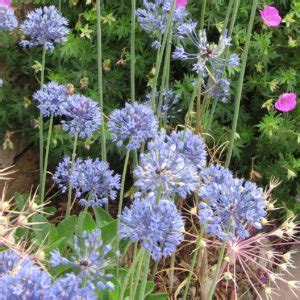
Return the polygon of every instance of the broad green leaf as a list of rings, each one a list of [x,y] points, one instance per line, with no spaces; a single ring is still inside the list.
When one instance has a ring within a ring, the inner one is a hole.
[[[108,213],[101,207],[94,207],[94,211],[97,225],[98,228],[100,228],[107,224],[112,222],[114,220],[109,213]]]

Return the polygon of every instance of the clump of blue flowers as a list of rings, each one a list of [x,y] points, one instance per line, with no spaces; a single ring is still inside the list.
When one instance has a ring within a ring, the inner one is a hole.
[[[225,51],[231,44],[231,39],[226,36],[227,32],[221,35],[218,44],[208,43],[206,32],[205,30],[200,30],[198,35],[195,30],[197,23],[191,23],[188,25],[179,26],[178,30],[182,36],[187,36],[197,49],[197,53],[187,53],[182,45],[176,47],[173,53],[172,58],[181,60],[185,61],[189,60],[194,61],[192,70],[198,73],[202,74],[203,77],[207,75],[206,67],[211,67],[213,71],[217,70],[222,69],[225,65],[233,67],[239,65],[239,57],[235,54],[230,55],[228,59],[222,57]]]
[[[68,119],[66,120],[62,120],[61,122],[63,130],[69,132],[70,136],[74,137],[77,133],[80,138],[87,138],[91,137],[96,130],[100,127],[101,123],[101,115],[99,106],[96,102],[91,99],[80,94],[73,94],[68,97],[67,104],[63,111],[63,115]]]
[[[191,193],[196,190],[198,184],[197,167],[185,160],[182,154],[177,151],[177,147],[174,143],[170,143],[166,140],[167,138],[165,131],[163,130],[156,136],[154,140],[148,143],[148,152],[140,155],[140,162],[134,171],[134,176],[136,180],[134,184],[140,191],[160,191],[164,194],[170,196],[176,194],[183,198],[185,198]]]
[[[250,182],[246,182],[242,179],[234,178],[231,172],[227,169],[218,165],[213,165],[202,171],[201,176],[203,183],[200,188],[199,195],[205,202],[199,203],[199,220],[201,224],[206,224],[206,232],[211,235],[217,237],[222,240],[226,237],[226,227],[230,222],[229,239],[233,240],[240,239],[247,239],[250,235],[249,229],[253,228],[262,229],[261,220],[266,215],[265,202],[262,189],[257,187],[255,183]]]
[[[224,72],[221,70],[216,70],[214,80],[209,80],[208,82],[207,89],[207,93],[209,93],[212,99],[219,102],[223,103],[227,103],[230,95],[230,80],[223,75]]]
[[[122,238],[130,238],[132,242],[136,242],[140,241],[142,246],[151,254],[156,261],[163,257],[167,257],[176,251],[176,249],[183,239],[183,235],[184,223],[178,210],[173,202],[166,199],[161,199],[158,203],[156,197],[158,196],[154,193],[150,193],[144,198],[135,200],[129,209],[127,206],[123,211],[122,215],[119,216],[120,220],[120,229],[119,233]]]
[[[74,254],[68,259],[61,256],[59,250],[52,252],[50,261],[52,266],[56,267],[60,265],[67,265],[79,271],[78,277],[86,281],[87,286],[89,286],[94,289],[98,287],[101,291],[106,288],[110,290],[114,290],[114,284],[109,280],[113,276],[110,274],[106,274],[106,268],[110,265],[110,261],[107,257],[107,254],[111,251],[111,247],[108,245],[103,245],[101,237],[101,231],[97,229],[89,233],[85,231],[82,234],[82,238],[78,240],[77,236],[74,236]]]
[[[140,104],[136,103],[130,104],[126,103],[125,108],[120,110],[118,109],[113,111],[110,117],[109,125],[109,129],[111,133],[111,139],[115,142],[117,142],[117,146],[121,146],[124,144],[127,150],[134,150],[139,149],[144,142],[153,137],[154,137],[157,132],[158,126],[158,122],[151,109],[147,104]]]
[[[152,46],[156,48],[160,46],[160,39],[161,35],[165,33],[167,26],[169,15],[170,17],[171,8],[173,0],[156,0],[153,2],[145,0],[143,2],[143,7],[136,10],[137,19],[141,27],[148,33],[149,33],[150,37],[155,39]],[[174,12],[173,21],[173,29],[172,27],[174,37],[179,37],[177,30],[177,28],[185,22],[189,22],[186,19],[189,13],[183,8],[175,8]]]
[[[0,4],[0,31],[6,31],[10,32],[15,29],[18,25],[18,22],[16,16],[15,16],[13,8],[9,7],[9,6],[4,4]]]
[[[63,43],[67,41],[67,35],[69,31],[68,27],[68,20],[62,16],[55,6],[50,6],[48,7],[37,8],[33,11],[29,12],[24,22],[20,25],[20,29],[23,31],[26,38],[20,41],[21,46],[25,47],[29,47],[44,46],[48,50],[53,51],[56,44]]]
[[[40,109],[44,116],[49,117],[50,115],[57,116],[61,116],[68,105],[67,101],[68,93],[67,87],[66,87],[55,82],[51,82],[45,85],[44,85],[42,89],[36,92],[33,96],[34,100],[39,102],[38,108]]]
[[[109,169],[109,164],[106,162],[99,161],[99,159],[93,160],[91,159],[83,160],[79,158],[75,161],[72,176],[71,175],[71,161],[70,157],[64,157],[63,161],[58,165],[55,173],[53,179],[64,194],[67,190],[70,183],[71,184],[75,192],[76,197],[80,198],[80,205],[93,207],[102,205],[108,202],[108,199],[115,200],[117,193],[120,187],[120,176]]]

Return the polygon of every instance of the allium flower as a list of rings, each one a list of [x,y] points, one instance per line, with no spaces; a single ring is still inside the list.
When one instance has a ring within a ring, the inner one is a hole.
[[[70,183],[75,191],[76,197],[81,197],[80,202],[83,206],[90,206],[90,207],[103,205],[108,202],[108,198],[115,201],[117,191],[120,187],[120,175],[113,175],[113,171],[110,170],[108,162],[102,162],[97,159],[94,161],[90,159],[84,160],[78,158],[75,162],[72,176],[70,175],[71,171],[71,159],[68,157],[64,157],[63,161],[58,165],[55,173],[53,179],[60,189],[61,188],[63,193],[67,191],[69,185]]]
[[[14,11],[12,7],[6,2],[0,1],[0,31],[9,31],[9,32],[13,30],[18,26],[18,22],[15,15],[14,16]]]
[[[178,152],[175,144],[169,144],[166,140],[166,133],[163,131],[155,137],[154,141],[148,143],[149,152],[140,156],[140,163],[134,171],[134,176],[136,180],[134,185],[142,191],[156,191],[161,190],[163,194],[170,195],[177,194],[181,197],[184,198],[195,190],[198,184],[197,177],[197,171],[196,167],[186,161],[180,153]]]
[[[36,92],[33,96],[33,97],[36,101],[40,103],[38,106],[39,110],[40,109],[44,116],[48,117],[52,114],[55,116],[61,116],[66,108],[67,106],[67,100],[68,92],[66,87],[59,84],[55,82],[51,82],[45,85],[44,85],[43,89],[40,90]]]
[[[53,51],[56,44],[68,41],[66,36],[70,30],[67,28],[68,20],[62,16],[55,6],[45,7],[35,9],[34,11],[29,12],[25,20],[20,27],[27,39],[21,40],[20,45],[24,47],[28,47],[43,46],[48,50]]]
[[[279,111],[284,112],[289,112],[295,109],[297,105],[297,95],[294,93],[283,93],[276,102],[275,104],[275,108]]]
[[[223,71],[218,69],[215,73],[215,82],[209,82],[206,93],[209,93],[213,100],[223,103],[227,103],[228,102],[228,98],[230,95],[230,82],[227,78],[223,76]]]
[[[170,147],[174,143],[176,146],[176,151],[182,154],[185,160],[200,169],[204,168],[206,166],[206,162],[207,154],[204,142],[202,138],[198,135],[194,134],[189,130],[185,131],[187,132],[182,131],[176,132],[172,132],[169,143]]]
[[[61,256],[59,250],[52,252],[50,262],[53,267],[56,267],[60,265],[66,265],[71,267],[79,271],[78,277],[87,282],[87,286],[98,288],[102,290],[106,288],[113,290],[115,285],[109,280],[113,276],[110,274],[105,274],[106,269],[110,264],[110,260],[106,258],[107,254],[111,251],[111,247],[107,245],[103,245],[101,238],[101,233],[98,229],[88,233],[85,230],[82,235],[82,239],[78,240],[78,238],[74,235],[74,249],[75,253],[68,259]]]
[[[188,0],[176,0],[176,8],[185,8],[187,6],[188,2]]]
[[[62,113],[70,120],[61,120],[62,127],[64,131],[69,131],[69,133],[73,138],[77,132],[80,138],[86,138],[91,137],[94,132],[98,129],[101,124],[101,118],[100,109],[97,103],[91,99],[79,94],[75,94],[68,97],[68,102],[66,107]]]
[[[97,298],[94,291],[90,286],[82,287],[83,281],[80,277],[72,273],[67,273],[64,277],[56,279],[56,281],[52,284],[51,288],[47,292],[43,299],[50,300],[58,300],[56,299],[65,300],[70,300],[68,299],[77,300],[93,300]]]
[[[158,122],[151,109],[149,105],[136,103],[132,104],[125,103],[125,108],[121,110],[117,109],[113,111],[110,117],[109,125],[109,129],[111,133],[111,139],[115,142],[117,142],[117,146],[119,147],[125,144],[127,150],[132,150],[139,149],[142,143],[155,136],[157,132],[158,126]]]
[[[156,48],[160,46],[159,40],[159,36],[165,33],[167,26],[168,20],[171,10],[173,0],[156,0],[152,2],[145,0],[143,2],[144,8],[140,8],[136,10],[137,19],[143,29],[152,37],[156,39],[152,46]],[[172,33],[173,31],[173,36],[178,37],[177,28],[186,21],[188,14],[182,5],[179,7],[175,8],[174,12],[173,21],[173,26]]]
[[[235,179],[229,170],[217,165],[212,165],[201,173],[201,177],[203,181],[199,191],[199,195],[205,202],[201,202],[199,206],[199,218],[200,224],[206,224],[206,232],[211,235],[214,235],[223,240],[226,236],[225,230],[230,221],[231,223],[229,234],[229,239],[234,240],[238,238],[243,240],[251,236],[247,227],[251,226],[257,229],[262,229],[261,220],[266,215],[265,206],[265,201],[262,189],[257,188],[256,184],[250,182],[246,182],[242,179]]]
[[[147,197],[140,200],[136,199],[133,203],[130,208],[126,207],[120,217],[120,234],[121,238],[130,238],[132,242],[136,242],[141,241],[141,245],[151,254],[156,261],[163,257],[167,257],[176,251],[176,249],[183,239],[183,233],[184,223],[174,203],[170,200],[162,199],[156,204],[156,193],[149,193]]]
[[[11,250],[6,251],[1,253],[0,267],[2,272],[0,279],[1,299],[42,299],[46,292],[51,286],[51,278],[49,274],[35,265],[31,259],[27,256],[23,257],[19,254]]]
[[[260,10],[260,14],[263,21],[266,25],[272,27],[276,27],[280,25],[282,19],[279,14],[279,11],[274,7],[266,5],[267,6],[264,6],[263,10]]]
[[[179,59],[183,61],[191,60],[196,61],[193,65],[192,70],[205,76],[207,72],[206,72],[205,68],[209,65],[213,70],[221,69],[224,65],[229,66],[237,66],[239,63],[239,57],[235,54],[230,55],[226,61],[222,56],[226,48],[231,45],[231,39],[225,36],[227,33],[221,35],[218,45],[214,44],[209,44],[207,40],[207,36],[205,30],[200,30],[198,35],[196,34],[195,29],[197,24],[192,22],[189,26],[183,25],[178,28],[179,33],[182,37],[187,36],[197,49],[197,53],[192,53],[194,54],[187,53],[182,45],[176,47],[172,55],[173,59]]]

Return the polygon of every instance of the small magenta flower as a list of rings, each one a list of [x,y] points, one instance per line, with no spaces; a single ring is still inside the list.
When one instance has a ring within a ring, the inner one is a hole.
[[[283,112],[289,112],[295,109],[297,105],[297,95],[294,93],[283,93],[276,102],[275,105],[276,110]]]
[[[188,0],[177,0],[176,3],[176,8],[185,8],[187,6],[188,2]]]
[[[276,27],[280,24],[282,19],[280,15],[279,16],[279,11],[274,7],[266,5],[267,6],[264,6],[263,10],[260,10],[260,14],[263,21],[267,26],[272,27]]]

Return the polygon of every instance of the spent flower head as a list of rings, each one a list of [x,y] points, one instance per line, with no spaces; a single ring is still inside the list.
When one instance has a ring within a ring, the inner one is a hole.
[[[162,199],[158,202],[156,193],[150,193],[142,199],[136,199],[133,203],[130,208],[126,207],[123,211],[122,215],[119,216],[120,222],[120,233],[121,238],[130,238],[132,242],[136,242],[140,241],[142,246],[152,255],[155,260],[159,260],[163,257],[167,257],[176,251],[176,249],[183,239],[183,233],[184,223],[178,210],[173,202],[167,199]]]
[[[29,12],[24,22],[20,25],[20,29],[24,32],[25,37],[26,38],[20,41],[20,45],[24,47],[30,47],[43,46],[48,50],[53,51],[56,44],[63,43],[67,41],[67,35],[69,31],[68,27],[68,20],[62,16],[62,15],[54,5],[47,7],[38,8],[33,11]]]

